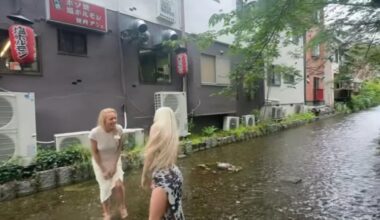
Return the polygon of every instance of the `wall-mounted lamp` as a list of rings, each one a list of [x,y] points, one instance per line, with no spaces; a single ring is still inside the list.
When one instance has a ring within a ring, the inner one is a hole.
[[[121,36],[120,36],[122,40],[126,40],[130,42],[130,41],[139,39],[139,42],[144,42],[144,43],[148,41],[150,37],[150,33],[148,31],[148,27],[146,23],[143,20],[137,19],[130,24],[128,28],[122,31],[121,32]]]
[[[34,22],[27,18],[21,15],[17,14],[12,14],[14,15],[8,15],[7,18],[15,22],[16,23],[26,25],[32,25]]]
[[[162,31],[160,35],[156,36],[155,35],[154,41],[154,45],[159,45],[163,43],[165,41],[174,40],[178,40],[179,37],[176,31],[170,29]]]

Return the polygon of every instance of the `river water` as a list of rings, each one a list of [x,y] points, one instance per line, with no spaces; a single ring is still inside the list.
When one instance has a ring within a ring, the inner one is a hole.
[[[246,142],[232,144],[195,153],[189,157],[178,162],[184,176],[184,210],[187,219],[248,219],[380,219],[380,126],[380,107],[363,112],[344,116],[337,116],[310,124]],[[0,203],[0,219],[30,219],[34,220],[67,219],[71,220],[82,219],[101,219],[101,210],[98,198],[98,186],[94,180],[83,183],[47,191],[6,202]],[[126,174],[127,203],[130,216],[127,219],[147,219],[149,196],[149,192],[142,190],[139,186],[141,170],[135,169]],[[213,169],[207,170],[196,166],[200,164],[213,164],[217,162],[227,162],[243,168],[238,172],[229,172]],[[114,219],[119,219],[115,209]]]

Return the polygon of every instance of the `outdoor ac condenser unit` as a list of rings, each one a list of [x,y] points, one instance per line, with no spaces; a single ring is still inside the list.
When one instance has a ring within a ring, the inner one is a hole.
[[[177,126],[179,130],[179,135],[182,137],[189,135],[188,130],[187,110],[187,106],[186,93],[184,92],[156,92],[154,95],[155,108],[156,110],[161,107],[170,107],[174,112],[176,117],[177,125]]]
[[[226,116],[225,118],[224,116],[223,129],[223,130],[227,131],[231,129],[234,129],[239,127],[239,117],[231,116]]]
[[[304,105],[302,104],[296,104],[295,107],[295,112],[296,114],[300,114],[305,112],[304,107]]]
[[[245,126],[255,126],[255,116],[253,115],[243,115],[242,118],[242,124]]]
[[[273,106],[272,109],[272,119],[276,119],[275,120],[281,119],[285,117],[285,113],[283,108],[278,106]]]
[[[20,158],[21,165],[27,165],[32,161],[36,154],[36,132],[35,109],[35,98],[34,93],[3,92],[0,92],[0,161],[6,161],[12,158]]]
[[[90,132],[91,131],[78,131],[80,132],[65,133],[55,134],[54,136],[55,138],[56,150],[59,151],[71,146],[77,146],[79,145],[84,147],[88,149],[91,149],[91,145],[90,140],[88,136]]]
[[[123,144],[123,149],[129,148],[133,148],[137,146],[142,147],[144,144],[144,129],[140,128],[131,128],[129,129],[123,129],[123,135],[127,135],[127,137],[125,138],[123,138],[124,143]]]

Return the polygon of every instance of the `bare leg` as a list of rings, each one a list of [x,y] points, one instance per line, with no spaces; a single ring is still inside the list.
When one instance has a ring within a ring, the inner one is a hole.
[[[107,199],[107,200],[102,203],[103,215],[104,219],[103,217],[104,220],[109,220],[111,219],[110,204],[110,198]]]
[[[128,215],[125,202],[125,190],[124,185],[122,181],[118,180],[116,183],[115,190],[115,194],[119,207],[120,215],[122,219],[126,218]]]

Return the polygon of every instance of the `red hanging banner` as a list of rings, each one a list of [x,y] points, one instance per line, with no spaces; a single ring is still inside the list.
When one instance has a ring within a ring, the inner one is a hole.
[[[176,70],[179,75],[184,76],[188,73],[188,58],[187,53],[185,48],[181,48],[183,49],[177,51],[176,58]]]
[[[33,63],[35,60],[36,56],[35,45],[36,47],[35,41],[35,37],[34,30],[31,28],[27,26],[21,25],[13,25],[8,28],[11,47],[11,53],[13,60],[21,64],[26,64]]]

